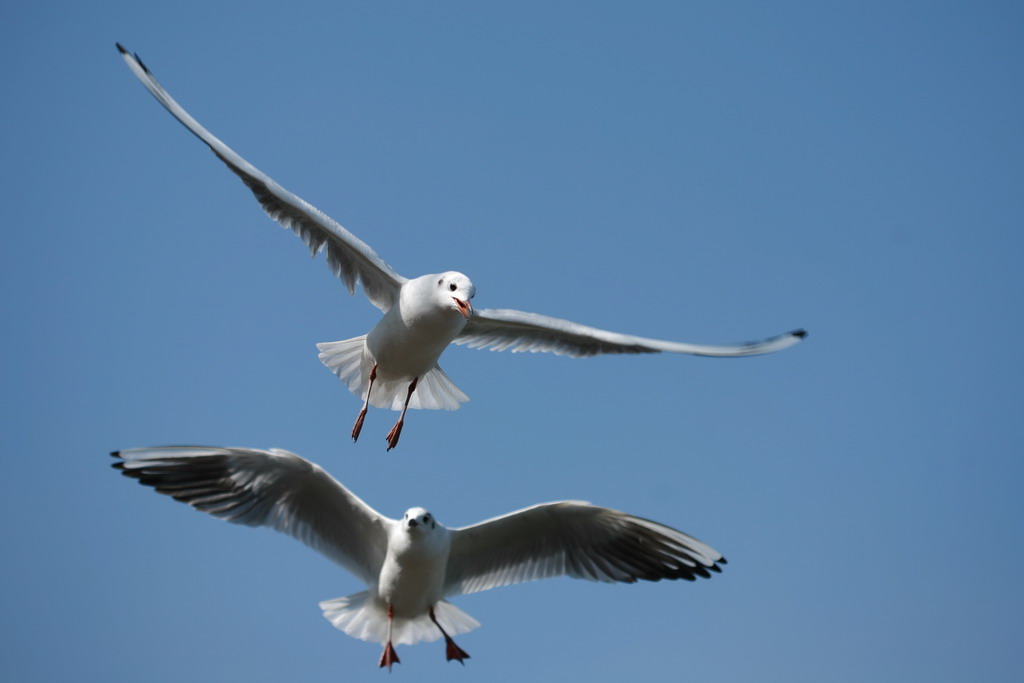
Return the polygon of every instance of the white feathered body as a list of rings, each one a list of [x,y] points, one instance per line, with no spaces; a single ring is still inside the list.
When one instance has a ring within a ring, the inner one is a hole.
[[[439,357],[464,328],[467,320],[452,303],[445,287],[438,293],[438,281],[458,274],[445,273],[440,275],[426,275],[404,282],[396,301],[367,335],[346,340],[318,344],[321,361],[337,375],[353,394],[365,399],[371,369],[376,365],[376,378],[370,394],[370,403],[373,407],[401,410],[408,394],[409,384],[418,377],[418,382],[409,404],[409,408],[454,410],[469,399],[444,373],[437,363]]]
[[[429,528],[422,525],[411,528],[404,523],[393,524],[389,532],[387,556],[381,569],[377,591],[384,602],[392,605],[396,617],[413,617],[423,614],[443,596],[444,577],[450,549],[449,531],[440,526]]]
[[[351,636],[364,640],[385,643],[388,637],[387,606],[391,605],[393,611],[392,640],[393,644],[413,644],[424,641],[430,642],[440,638],[442,634],[429,618],[429,610],[434,609],[435,617],[450,635],[467,632],[479,626],[478,622],[451,604],[443,601],[446,568],[451,544],[449,530],[433,521],[410,527],[405,519],[401,523],[389,519],[388,549],[376,586],[357,594],[321,603],[324,615],[333,625]],[[426,510],[414,508],[405,517],[429,515]]]
[[[461,332],[467,321],[452,304],[449,296],[446,306],[423,305],[426,301],[432,303],[437,275],[426,275],[409,281],[403,285],[397,302],[366,335],[366,349],[372,359],[378,363],[377,378],[384,381],[399,380],[409,381],[425,374],[435,366],[441,354]]]

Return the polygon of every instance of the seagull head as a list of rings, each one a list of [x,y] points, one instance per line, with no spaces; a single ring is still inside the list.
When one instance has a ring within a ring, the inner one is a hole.
[[[464,274],[454,271],[450,271],[437,276],[437,282],[436,286],[440,294],[450,306],[468,320],[473,312],[471,300],[475,295],[475,287],[470,279]]]
[[[402,525],[411,533],[417,533],[424,532],[436,529],[437,523],[435,519],[431,513],[425,509],[420,507],[416,507],[408,509],[403,518]]]

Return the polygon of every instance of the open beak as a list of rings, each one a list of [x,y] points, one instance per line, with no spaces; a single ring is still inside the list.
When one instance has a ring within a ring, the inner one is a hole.
[[[454,297],[451,298],[455,301],[460,312],[467,320],[470,318],[473,312],[472,305],[468,300],[464,301]]]

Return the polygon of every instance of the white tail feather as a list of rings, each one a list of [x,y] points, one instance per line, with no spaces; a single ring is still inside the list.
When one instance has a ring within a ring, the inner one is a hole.
[[[320,602],[324,617],[340,630],[357,639],[384,644],[387,640],[388,627],[386,610],[382,602],[367,590],[348,596]],[[420,642],[432,642],[442,637],[440,630],[431,622],[428,613],[414,619],[395,618],[392,627],[392,644],[397,645],[410,645]],[[481,624],[452,604],[442,600],[434,606],[435,617],[448,634],[452,636],[475,629]]]
[[[318,343],[319,358],[324,365],[334,373],[353,394],[360,396],[364,394],[369,372],[372,365],[370,358],[364,352],[366,334],[342,341]]]
[[[370,370],[373,365],[373,360],[365,349],[365,335],[345,340],[317,344],[320,361],[334,373],[351,392],[361,399],[365,398]],[[410,400],[409,407],[415,409],[432,409],[455,410],[463,403],[469,400],[468,396],[458,389],[436,363],[431,370],[419,378],[416,390]],[[374,383],[369,403],[375,407],[398,411],[402,409],[408,392],[409,381],[403,380],[385,380],[378,376]]]

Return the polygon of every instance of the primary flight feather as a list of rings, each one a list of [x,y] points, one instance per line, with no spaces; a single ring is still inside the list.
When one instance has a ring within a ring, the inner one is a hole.
[[[130,69],[150,92],[178,121],[207,145],[250,189],[269,216],[298,235],[314,256],[323,250],[330,269],[354,295],[357,283],[361,283],[369,300],[385,314],[368,334],[341,341],[318,343],[320,360],[363,402],[350,436],[357,440],[369,405],[402,411],[387,437],[388,450],[397,445],[408,408],[455,410],[469,398],[448,378],[438,365],[439,357],[452,342],[480,349],[543,352],[579,357],[611,353],[642,353],[667,352],[707,356],[734,357],[764,354],[784,349],[800,341],[806,333],[800,330],[758,341],[722,346],[700,345],[658,340],[607,331],[543,315],[507,309],[472,309],[475,286],[466,275],[452,271],[409,279],[397,274],[372,248],[321,211],[279,185],[205,129],[169,95],[140,59],[118,43],[117,47]]]

